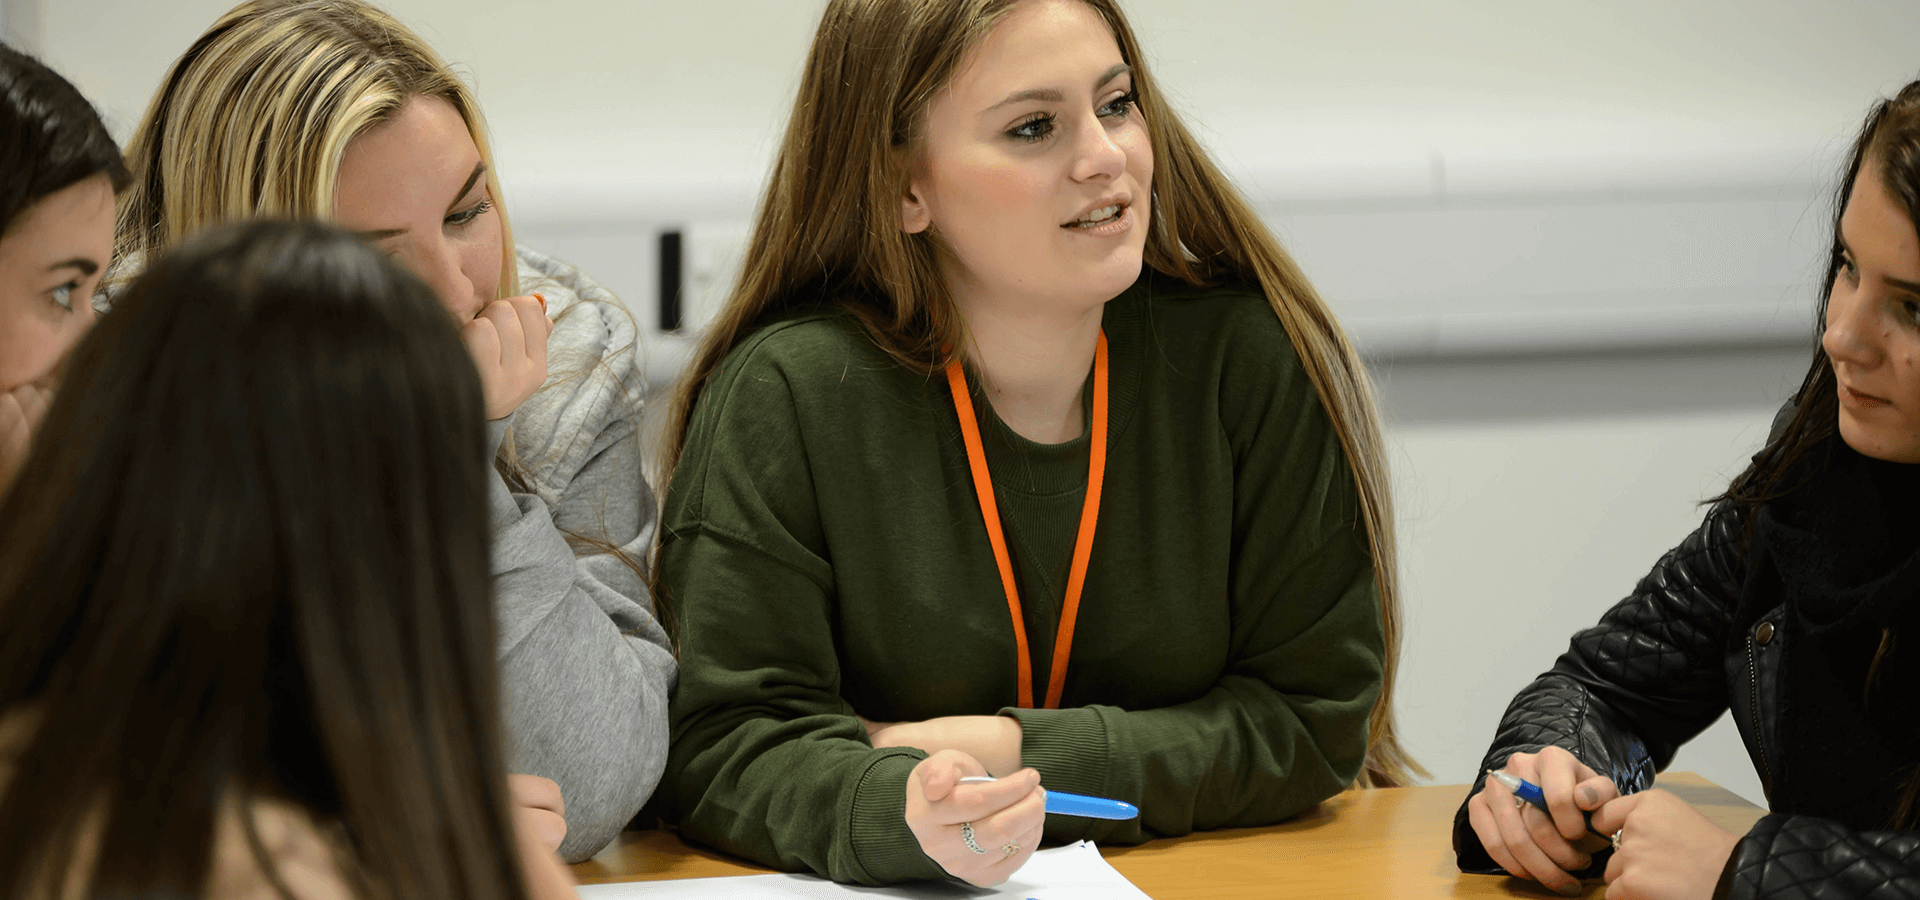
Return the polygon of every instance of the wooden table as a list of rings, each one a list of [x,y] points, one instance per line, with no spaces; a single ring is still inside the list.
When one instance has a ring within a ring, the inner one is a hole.
[[[1321,898],[1558,897],[1531,882],[1500,876],[1466,875],[1457,871],[1450,845],[1452,818],[1468,787],[1464,784],[1345,792],[1280,825],[1202,833],[1130,847],[1101,848],[1114,867],[1155,900],[1303,897]],[[581,883],[592,883],[755,874],[771,871],[706,849],[688,847],[670,833],[632,830],[596,858],[572,867]],[[1743,833],[1766,812],[1694,773],[1665,773],[1657,783],[1701,810],[1708,818],[1736,833]],[[1602,885],[1589,883],[1588,898],[1604,896]]]

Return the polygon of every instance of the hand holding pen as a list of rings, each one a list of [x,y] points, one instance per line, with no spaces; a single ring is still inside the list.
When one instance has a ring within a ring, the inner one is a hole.
[[[943,750],[927,757],[915,766],[907,778],[904,817],[924,853],[950,875],[984,888],[1002,883],[1037,849],[1045,823],[1045,791],[1039,787],[1039,772],[1024,768],[992,783],[962,782],[965,777],[989,774],[971,755],[955,750]]]
[[[1537,754],[1517,753],[1507,761],[1503,774],[1516,777],[1538,787],[1543,808],[1520,797],[1498,779],[1489,778],[1485,788],[1468,802],[1469,822],[1493,861],[1515,877],[1528,878],[1565,895],[1577,895],[1582,888],[1572,873],[1589,868],[1592,854],[1607,845],[1607,838],[1589,831],[1587,815],[1619,795],[1616,786],[1560,747],[1546,747]]]

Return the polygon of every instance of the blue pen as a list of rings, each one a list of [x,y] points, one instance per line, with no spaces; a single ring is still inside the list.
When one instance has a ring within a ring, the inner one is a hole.
[[[1488,777],[1509,789],[1517,798],[1534,806],[1551,817],[1551,811],[1540,787],[1518,777],[1502,771],[1487,770]],[[1610,839],[1610,835],[1602,834],[1591,827],[1591,812],[1583,811],[1582,815],[1587,823],[1589,832],[1597,836]]]
[[[1124,820],[1138,817],[1138,809],[1133,805],[1122,801],[1049,790],[1046,794],[1045,813],[1108,820]],[[994,782],[995,778],[988,776],[969,776],[960,778],[959,783],[981,783]]]

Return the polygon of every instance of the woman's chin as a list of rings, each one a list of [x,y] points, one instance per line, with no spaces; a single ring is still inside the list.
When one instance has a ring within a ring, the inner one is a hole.
[[[1101,302],[1113,299],[1137,282],[1143,271],[1143,263],[1139,254],[1134,254],[1129,258],[1121,258],[1108,261],[1089,273],[1090,293],[1097,294]]]
[[[1863,456],[1889,462],[1909,464],[1920,463],[1920,433],[1860,421],[1846,409],[1841,409],[1839,417],[1839,433],[1848,446]]]

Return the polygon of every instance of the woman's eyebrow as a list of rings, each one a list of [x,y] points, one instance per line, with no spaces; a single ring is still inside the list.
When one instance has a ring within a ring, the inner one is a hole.
[[[449,204],[448,211],[451,212],[470,191],[486,170],[487,166],[485,160],[478,161],[458,192],[454,195],[454,199]]]
[[[476,164],[449,205],[448,210],[450,213],[470,191],[486,170],[488,164],[483,160]],[[375,242],[408,233],[409,228],[398,228],[356,232],[362,239]]]
[[[81,257],[76,257],[53,264],[48,267],[49,271],[67,268],[76,270],[83,276],[91,276],[100,270],[100,264],[94,260]]]
[[[1899,279],[1888,276],[1883,276],[1883,281],[1890,286],[1916,295],[1920,295],[1920,282],[1916,282]]]
[[[1064,97],[1059,90],[1048,88],[1024,90],[1012,93],[997,103],[983,111],[983,115],[1009,104],[1031,100],[1050,102],[1060,102]],[[1094,83],[1096,89],[1129,71],[1132,67],[1125,63],[1119,63],[1103,73]]]

